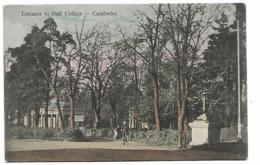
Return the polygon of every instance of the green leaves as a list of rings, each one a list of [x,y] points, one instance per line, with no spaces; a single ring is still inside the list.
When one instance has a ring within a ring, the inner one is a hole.
[[[237,93],[237,58],[236,51],[237,47],[236,42],[236,33],[233,25],[228,26],[227,21],[227,16],[222,13],[222,17],[217,21],[217,27],[213,28],[217,31],[215,33],[209,36],[208,48],[204,51],[204,57],[205,63],[203,64],[205,71],[206,78],[209,81],[204,82],[204,88],[209,92],[208,96],[209,112],[208,110],[210,120],[217,121],[227,126],[236,120],[231,119],[236,117],[236,109],[237,101],[236,103]]]

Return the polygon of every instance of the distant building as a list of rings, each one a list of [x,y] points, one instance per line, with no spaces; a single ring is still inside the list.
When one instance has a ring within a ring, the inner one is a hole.
[[[49,103],[48,112],[48,128],[61,128],[61,124],[59,115],[58,110],[53,100],[52,99]],[[83,130],[85,126],[85,110],[76,106],[75,109],[75,116],[74,114],[75,122],[75,128]],[[69,122],[70,114],[69,116],[70,111],[69,106],[69,102],[60,102],[62,114],[63,115],[64,123],[65,128],[69,126]],[[24,119],[24,126],[29,126],[29,122],[31,127],[36,127],[36,117],[37,117],[34,111],[31,111],[31,115],[25,114]],[[40,109],[39,115],[39,122],[38,127],[40,128],[44,128],[45,126],[45,108],[43,105]],[[29,121],[29,117],[30,115],[30,119]]]

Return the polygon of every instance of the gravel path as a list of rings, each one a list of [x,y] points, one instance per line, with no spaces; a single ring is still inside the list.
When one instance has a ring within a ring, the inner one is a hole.
[[[6,151],[21,151],[40,150],[61,149],[89,149],[93,148],[102,149],[118,149],[139,150],[176,150],[177,148],[173,146],[153,146],[138,142],[129,142],[129,143],[128,147],[123,145],[121,141],[108,141],[88,142],[81,142],[61,141],[51,141],[45,140],[25,139],[8,139],[10,140],[6,140]]]
[[[231,152],[219,150],[214,151],[211,149],[203,148],[199,149],[177,150],[177,148],[173,146],[150,146],[146,144],[137,142],[130,142],[128,147],[122,145],[121,141],[113,141],[110,139],[93,139],[86,142],[53,141],[44,140],[26,139],[10,139],[6,141],[6,151],[5,153],[6,161],[11,162],[51,162],[55,161],[62,162],[66,161],[70,162],[75,161],[79,162],[90,161],[134,161],[157,160],[245,160],[247,157],[247,153],[241,152]],[[237,146],[237,144],[233,144],[232,143],[233,147]],[[230,145],[228,148],[232,147]]]

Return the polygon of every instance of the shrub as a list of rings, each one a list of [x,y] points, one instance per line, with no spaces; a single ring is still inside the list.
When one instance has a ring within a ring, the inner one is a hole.
[[[85,137],[82,131],[81,130],[73,129],[65,129],[64,131],[60,131],[56,134],[56,138],[59,140],[77,141],[81,141],[84,140]]]
[[[99,131],[101,131],[101,136],[106,137],[113,137],[113,133],[114,134],[112,129],[107,128],[103,128]]]
[[[92,136],[96,133],[94,132],[95,130],[94,129],[84,129],[84,131],[83,132],[85,136]]]
[[[92,128],[88,128],[83,131],[85,136],[91,136],[106,137],[113,137],[113,130],[108,128],[104,128],[96,129]]]
[[[33,136],[34,139],[41,139],[45,140],[46,139],[51,140],[51,139],[55,140],[56,139],[55,137],[58,132],[59,131],[54,129],[48,128],[32,128]]]
[[[53,140],[60,140],[79,141],[84,140],[85,137],[82,131],[75,129],[66,129],[63,131],[55,129],[49,128],[34,128],[16,127],[11,127],[5,132],[7,132],[6,137],[7,135],[7,138],[26,139],[34,139]]]
[[[164,129],[166,130],[158,131],[154,130],[144,131],[133,131],[129,133],[129,136],[130,140],[139,141],[145,142],[149,144],[160,145],[173,145],[177,144],[177,138],[178,134],[176,130]]]
[[[29,139],[40,139],[57,140],[80,141],[85,140],[85,136],[111,137],[113,137],[113,130],[111,129],[106,128],[100,129],[86,129],[82,132],[81,130],[73,129],[66,129],[63,131],[55,129],[47,128],[35,128],[15,127],[10,127],[7,131],[6,137],[10,138]],[[177,144],[178,134],[177,130],[165,129],[161,131],[152,130],[146,131],[148,130],[139,130],[141,131],[131,130],[129,133],[129,140],[145,142],[146,143],[156,145],[173,145]],[[189,137],[187,138],[190,138],[190,134]]]
[[[31,129],[23,127],[8,127],[7,134],[6,133],[7,138],[23,139],[28,139],[33,138],[33,133]]]

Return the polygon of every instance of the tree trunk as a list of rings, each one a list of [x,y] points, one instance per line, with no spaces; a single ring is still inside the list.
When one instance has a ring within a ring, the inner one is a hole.
[[[178,148],[186,148],[188,143],[187,136],[188,138],[188,119],[187,115],[180,114],[180,116],[178,118],[178,140],[179,138],[178,144]]]
[[[134,71],[135,79],[135,111],[134,116],[135,114],[135,119],[134,123],[135,121],[135,126],[136,130],[138,129],[138,125],[139,111],[139,94],[138,79],[137,70],[135,67],[135,73]]]
[[[113,130],[115,128],[117,128],[117,116],[115,112],[112,112],[112,126]]]
[[[95,129],[99,128],[100,124],[100,114],[102,107],[102,93],[101,95],[102,87],[103,87],[101,82],[100,79],[97,79],[95,85],[95,89],[92,90],[92,96],[91,94],[92,100],[93,117],[93,126]]]
[[[182,113],[178,113],[178,148],[182,148],[183,142],[183,131],[184,133],[183,128],[183,114]]]
[[[93,117],[93,127],[96,129],[100,127],[100,114],[99,114],[95,111],[94,110]]]
[[[49,84],[46,80],[46,88],[45,103],[45,128],[48,128],[48,113],[49,99]]]
[[[188,117],[186,104],[187,102],[187,79],[185,79],[181,71],[180,70],[177,83],[178,95],[177,106],[178,104],[178,131],[179,137],[178,146],[179,148],[186,147],[187,143],[186,134],[187,136],[188,130],[188,124],[187,117]]]
[[[57,85],[56,87],[57,83],[58,71],[57,71],[59,67],[58,66],[57,64],[56,69],[56,73],[55,77],[56,77],[54,81],[54,84],[52,84],[50,80],[46,71],[47,70],[45,70],[41,67],[39,59],[36,57],[35,57],[37,61],[37,65],[38,64],[41,71],[44,75],[46,80],[50,86],[54,93],[55,101],[56,99],[56,104],[58,111],[59,116],[60,118],[61,126],[61,130],[64,130],[64,123],[63,116],[61,110],[59,96],[57,90]]]
[[[64,127],[64,121],[61,109],[60,105],[60,101],[58,95],[57,97],[57,93],[55,93],[56,101],[56,105],[58,110],[58,114],[60,119],[61,126],[61,130],[64,130],[65,125]]]
[[[137,74],[135,80],[136,81],[135,84],[135,91],[136,89],[135,94],[135,114],[134,112],[135,116],[135,125],[136,131],[138,129],[138,125],[139,113],[139,94],[138,81]]]
[[[75,100],[74,102],[75,98],[74,100],[75,97],[74,96],[70,96],[69,101],[70,99],[70,128],[74,129],[75,127],[75,116],[74,118],[75,110]]]
[[[188,119],[187,112],[184,117],[183,123],[184,121],[183,126],[184,124],[184,141],[183,139],[184,143],[184,146],[182,147],[187,148],[188,140],[188,132],[189,134],[188,129]]]
[[[39,126],[39,118],[40,120],[39,108],[38,103],[36,103],[35,108],[35,120],[34,118],[35,122],[35,127],[38,128]]]
[[[117,119],[116,110],[116,106],[114,98],[112,98],[111,102],[110,100],[110,104],[112,111],[112,127],[113,129],[117,127]]]
[[[97,110],[97,103],[94,90],[92,88],[91,91],[92,89],[91,94],[91,100],[92,114],[92,122],[93,128],[95,128],[96,130],[97,126],[96,121],[98,120],[97,113],[96,114]]]
[[[187,140],[188,134],[188,118],[186,114],[184,113],[186,112],[184,112],[180,114],[178,118],[178,131],[179,135],[178,148],[187,148],[188,138]]]
[[[159,102],[158,87],[158,82],[157,75],[154,71],[153,73],[152,76],[152,80],[153,96],[153,106],[155,115],[156,129],[157,130],[161,130],[160,120],[159,107]]]

